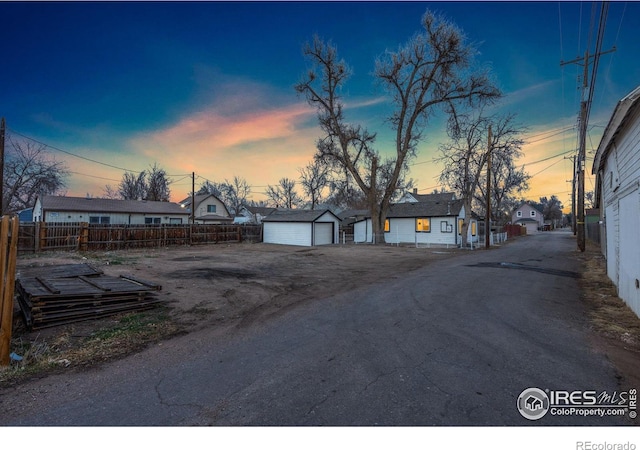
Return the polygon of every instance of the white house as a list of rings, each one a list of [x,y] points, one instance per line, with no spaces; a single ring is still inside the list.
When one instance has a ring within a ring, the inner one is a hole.
[[[537,234],[544,226],[544,217],[542,212],[527,202],[523,202],[512,214],[512,223],[516,225],[521,225],[526,227],[527,234]]]
[[[177,203],[153,201],[122,200],[57,196],[43,196],[37,198],[33,211],[33,221],[70,223],[71,222],[86,222],[93,224],[188,224],[189,213]]]
[[[595,156],[592,173],[596,175],[596,198],[600,211],[602,228],[600,233],[602,249],[607,263],[607,274],[617,288],[619,297],[626,302],[635,313],[640,317],[640,151],[640,86],[619,101],[604,132]]]
[[[194,215],[194,222],[200,224],[231,224],[234,220],[230,215],[226,206],[219,198],[212,194],[199,194],[194,196],[194,202],[195,206]],[[192,198],[188,197],[178,203],[183,207],[191,215],[191,206]]]
[[[438,200],[434,201],[427,201],[398,203],[391,205],[385,222],[384,237],[386,243],[397,244],[401,243],[416,244],[430,244],[452,246],[460,245],[462,241],[460,233],[465,212],[462,200],[443,201]],[[372,222],[370,216],[365,219],[354,224],[354,242],[373,242]],[[472,218],[467,237],[468,242],[477,242],[477,220]]]
[[[315,246],[339,243],[339,231],[340,219],[329,210],[282,210],[278,209],[262,219],[263,227],[263,243],[305,246]]]

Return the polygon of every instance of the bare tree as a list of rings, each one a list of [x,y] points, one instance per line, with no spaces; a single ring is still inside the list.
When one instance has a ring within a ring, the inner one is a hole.
[[[524,129],[515,124],[515,116],[511,115],[500,117],[495,116],[491,117],[484,116],[481,109],[480,112],[459,114],[449,121],[448,131],[451,141],[440,146],[441,157],[437,160],[444,164],[440,177],[440,182],[457,193],[463,201],[465,215],[461,229],[462,245],[466,245],[467,232],[471,217],[472,203],[481,183],[486,165],[490,147],[492,158],[498,161],[498,165],[506,161],[511,161],[521,155],[521,149],[524,142],[520,136]],[[488,143],[488,132],[490,126],[492,130],[492,141]]]
[[[106,185],[103,189],[103,193],[102,197],[106,199],[119,199],[121,198],[118,191],[112,186],[110,185]]]
[[[229,206],[231,210],[231,213],[236,215],[240,213],[241,209],[248,204],[248,200],[251,193],[251,187],[245,179],[235,175],[232,181],[225,180],[226,193],[224,192],[224,203]]]
[[[146,171],[142,171],[137,175],[131,172],[126,172],[123,176],[117,188],[120,198],[126,200],[141,200],[145,199],[147,194]]]
[[[171,181],[168,177],[165,170],[161,168],[155,162],[154,164],[147,173],[147,182],[146,195],[145,199],[151,201],[161,201],[168,202],[170,199],[170,186]]]
[[[529,185],[528,181],[531,177],[525,172],[524,167],[519,169],[515,166],[514,155],[507,153],[497,152],[492,159],[491,170],[491,206],[492,220],[498,223],[505,223],[511,220],[511,207],[517,200],[521,194],[529,189]],[[475,196],[478,214],[483,214],[486,209],[486,171],[484,171],[479,184],[479,195]]]
[[[474,49],[466,43],[463,33],[454,25],[428,10],[421,20],[424,30],[395,52],[386,52],[376,63],[375,76],[391,95],[395,109],[389,119],[395,132],[395,156],[383,160],[373,146],[376,136],[360,126],[347,123],[344,113],[344,106],[339,94],[350,76],[350,70],[343,60],[338,59],[336,48],[317,37],[304,47],[304,53],[313,65],[305,78],[295,87],[298,93],[306,95],[307,101],[317,109],[320,126],[326,136],[317,142],[317,158],[334,167],[344,168],[353,178],[366,197],[373,221],[373,228],[377,242],[382,242],[383,227],[390,203],[397,191],[403,189],[409,160],[415,156],[429,117],[439,107],[449,114],[454,116],[459,105],[489,101],[501,95],[484,72],[470,73]]]
[[[52,195],[60,193],[65,188],[65,178],[69,173],[66,165],[47,154],[45,145],[14,140],[9,137],[7,141],[6,152],[6,160],[4,164],[4,176],[2,206],[2,212],[7,213],[15,212],[34,206],[36,197],[42,195]]]
[[[300,169],[300,183],[306,196],[310,199],[311,207],[312,211],[322,200],[324,191],[328,184],[328,168],[319,160],[315,159],[312,163],[310,163],[304,168]]]
[[[272,205],[278,208],[286,208],[291,209],[297,207],[301,204],[301,199],[295,190],[296,182],[287,178],[281,178],[277,186],[268,185],[267,187],[266,194]]]

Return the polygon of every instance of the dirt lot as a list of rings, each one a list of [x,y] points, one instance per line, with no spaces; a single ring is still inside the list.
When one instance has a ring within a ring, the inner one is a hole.
[[[31,331],[26,330],[19,319],[15,320],[12,348],[25,359],[8,370],[0,371],[0,381],[12,383],[68,367],[85,367],[140,350],[152,342],[205,327],[229,325],[246,326],[284,311],[297,303],[310,301],[370,283],[399,276],[403,273],[458,254],[463,250],[456,249],[350,245],[307,248],[247,243],[79,254],[75,253],[45,253],[23,256],[18,259],[18,272],[28,267],[75,263],[88,263],[110,275],[126,274],[162,285],[159,297],[166,301],[166,307],[141,313],[124,315]],[[583,267],[582,292],[594,331],[594,346],[607,354],[622,371],[621,381],[640,386],[640,378],[635,374],[640,353],[640,320],[618,298],[604,271],[604,262],[596,247],[592,246],[580,257]]]

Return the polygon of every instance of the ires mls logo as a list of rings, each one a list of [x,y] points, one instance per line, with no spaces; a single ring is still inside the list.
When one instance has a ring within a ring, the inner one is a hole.
[[[530,420],[538,420],[548,413],[550,402],[549,398],[545,392],[537,388],[528,388],[523,391],[518,398],[517,405],[519,411],[522,416]]]
[[[623,416],[627,414],[632,419],[637,417],[637,389],[626,391],[617,391],[610,393],[606,391],[598,392],[594,390],[577,390],[573,391],[559,390],[552,391],[535,388],[528,388],[523,391],[518,398],[517,403],[518,410],[522,416],[529,420],[537,420],[549,413],[556,416]]]

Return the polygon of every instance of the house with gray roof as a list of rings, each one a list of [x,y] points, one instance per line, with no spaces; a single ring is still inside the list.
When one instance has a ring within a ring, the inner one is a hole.
[[[327,209],[321,210],[277,209],[262,219],[263,227],[263,243],[306,246],[315,246],[339,243],[339,232],[340,218]]]
[[[37,198],[33,211],[33,222],[48,222],[69,223],[86,222],[92,224],[187,224],[189,220],[189,212],[176,203],[140,200],[116,200],[112,199],[57,196],[42,196]]]
[[[460,245],[462,240],[460,232],[465,214],[463,200],[448,200],[452,197],[447,196],[440,198],[434,197],[429,201],[396,203],[391,205],[385,222],[384,237],[386,243],[395,244],[402,244],[455,246]],[[354,224],[354,242],[373,242],[373,233],[371,215]],[[468,233],[467,242],[477,242],[477,219],[472,217]]]

